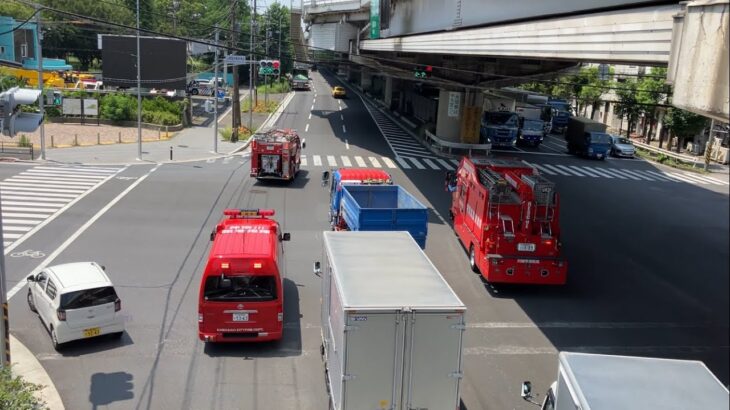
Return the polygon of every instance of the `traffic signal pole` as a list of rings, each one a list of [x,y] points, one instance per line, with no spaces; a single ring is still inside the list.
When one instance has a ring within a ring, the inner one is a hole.
[[[232,131],[231,142],[238,142],[238,134],[241,123],[241,111],[239,97],[239,82],[238,67],[233,65],[233,82],[232,105]],[[236,47],[237,36],[236,15],[237,4],[238,0],[231,0],[231,27],[230,44],[232,47]]]
[[[214,65],[214,79],[215,83],[214,88],[214,124],[213,147],[213,153],[216,154],[218,153],[218,89],[218,75],[219,69],[218,65],[219,61],[219,50],[218,46],[219,38],[219,31],[217,28],[215,31],[215,44],[216,42]]]
[[[39,99],[39,107],[41,115],[44,115],[43,77],[43,63],[41,42],[42,38],[41,23],[41,15],[42,13],[40,7],[37,7],[36,22],[37,26],[36,41],[36,54],[38,69],[38,86],[42,96]],[[40,124],[41,159],[46,160],[45,140],[44,125],[43,119]]]

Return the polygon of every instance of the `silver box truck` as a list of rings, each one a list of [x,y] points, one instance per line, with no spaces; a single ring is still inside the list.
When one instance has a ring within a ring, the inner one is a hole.
[[[727,410],[730,404],[728,391],[702,362],[694,361],[593,354],[561,352],[559,356],[558,378],[548,391],[542,403],[542,410],[595,410],[610,409],[633,410]],[[522,397],[527,400],[539,405],[532,401],[530,382],[523,382]]]
[[[460,406],[459,389],[462,373],[462,343],[465,326],[465,306],[408,232],[396,231],[378,232],[352,231],[348,232],[324,232],[324,261],[314,263],[314,272],[322,277],[322,348],[331,409],[342,410],[455,410]]]

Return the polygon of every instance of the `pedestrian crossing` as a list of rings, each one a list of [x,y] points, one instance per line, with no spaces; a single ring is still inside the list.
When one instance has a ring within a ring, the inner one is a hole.
[[[394,169],[399,168],[408,170],[412,169],[421,170],[431,170],[438,171],[455,170],[460,161],[455,159],[418,158],[412,157],[399,157],[395,159],[383,156],[352,156],[342,155],[338,156],[332,155],[312,155],[302,154],[300,158],[302,168],[306,168],[323,167],[327,168],[348,167],[371,168]]]
[[[441,169],[433,165],[434,154],[415,139],[369,102],[364,101],[365,107],[373,119],[396,156],[396,160],[402,158],[415,163],[412,165],[419,169],[424,169],[417,159],[423,160],[430,169]],[[401,164],[402,167],[407,169],[411,164],[405,165]]]
[[[2,210],[3,247],[6,248],[22,238],[45,221],[60,212],[78,198],[97,187],[119,172],[123,168],[74,166],[69,167],[37,166],[25,170],[0,182],[0,195]]]
[[[596,167],[569,165],[547,164],[539,164],[522,161],[535,168],[543,174],[549,176],[566,176],[583,178],[587,179],[596,178],[602,178],[616,180],[655,182],[682,182],[696,185],[719,186],[730,186],[730,183],[710,176],[701,175],[685,171],[642,170],[607,167]]]

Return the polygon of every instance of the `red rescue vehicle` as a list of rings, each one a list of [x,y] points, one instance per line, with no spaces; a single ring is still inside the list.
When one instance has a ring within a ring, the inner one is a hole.
[[[301,151],[304,145],[296,131],[289,129],[275,129],[253,135],[251,146],[251,169],[250,176],[260,180],[266,179],[293,180],[300,169]]]
[[[223,213],[227,218],[222,220],[211,234],[212,246],[200,286],[198,317],[200,339],[206,342],[234,342],[267,341],[281,339],[283,326],[283,288],[281,266],[282,242],[290,239],[290,233],[280,233],[279,223],[269,217],[274,215],[274,210],[251,210],[227,209]]]
[[[450,210],[455,232],[468,252],[472,271],[480,273],[489,283],[549,284],[559,285],[566,282],[567,264],[561,257],[559,214],[559,199],[554,183],[539,175],[535,169],[517,160],[484,159],[480,160],[463,158],[456,172],[447,173],[447,185],[452,194],[452,204]]]

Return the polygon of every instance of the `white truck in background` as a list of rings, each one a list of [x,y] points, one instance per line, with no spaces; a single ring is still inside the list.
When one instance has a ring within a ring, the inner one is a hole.
[[[702,362],[694,361],[564,352],[559,353],[558,380],[552,384],[541,404],[533,400],[530,381],[523,382],[521,396],[526,400],[538,406],[543,410],[600,410],[604,409],[627,410],[727,410],[730,404],[728,390],[710,371]]]
[[[455,410],[460,406],[459,388],[462,375],[462,345],[466,308],[409,233],[404,231],[338,231],[324,233],[324,261],[314,263],[315,274],[322,277],[322,353],[325,363],[325,372],[331,410],[416,410]]]

